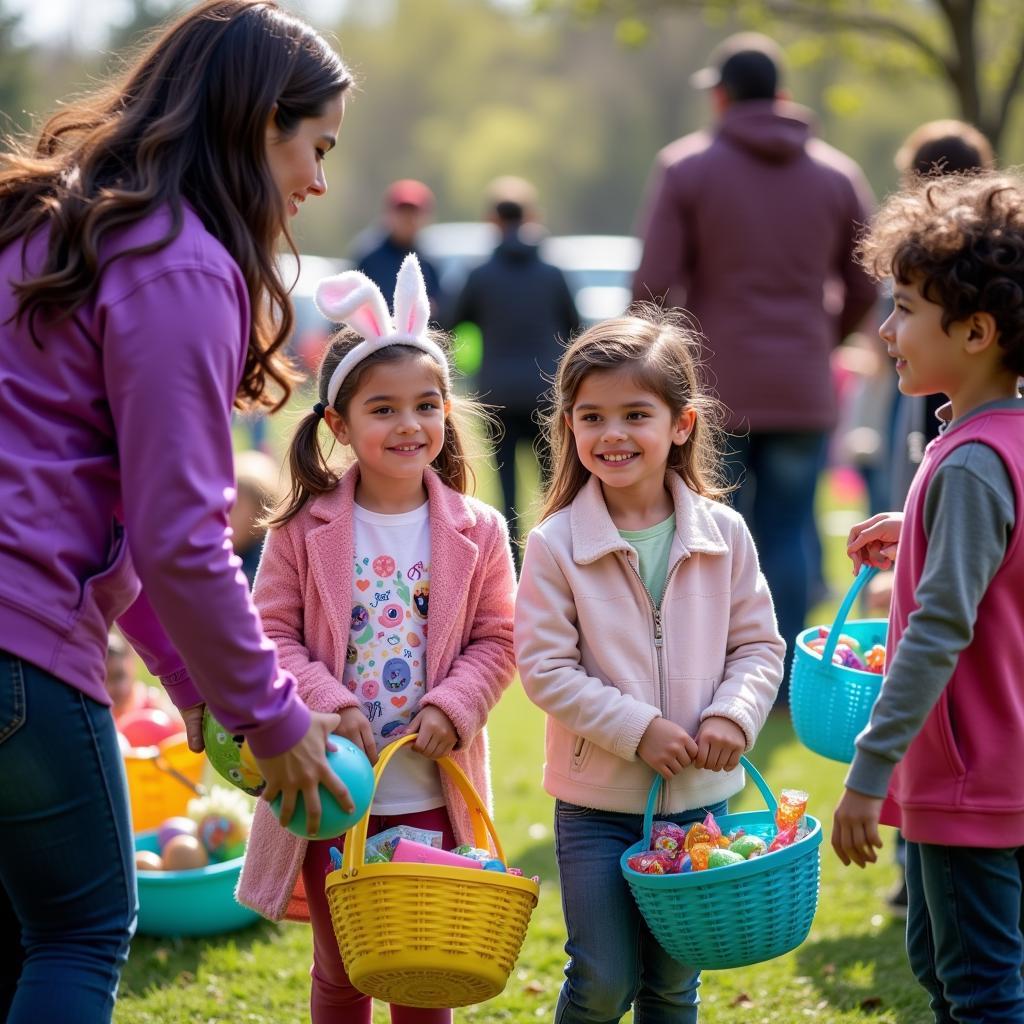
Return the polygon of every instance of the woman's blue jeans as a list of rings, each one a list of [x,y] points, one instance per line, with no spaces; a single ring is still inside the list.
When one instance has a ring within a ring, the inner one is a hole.
[[[110,710],[32,664],[0,650],[0,1019],[8,1024],[40,1024],[46,1022],[105,1024],[111,1019],[118,981],[135,927],[137,906],[132,833],[124,768]]]
[[[1024,953],[1022,898],[1024,894],[1024,848],[994,849],[939,846],[906,842],[906,877],[908,892],[907,949],[912,970],[929,995],[936,1024],[1022,1024],[1024,1020],[1024,982],[1021,975]]]
[[[789,674],[796,637],[804,627],[809,598],[808,535],[814,527],[814,501],[827,444],[827,434],[820,432],[764,432],[745,435],[729,435],[723,466],[729,483],[738,487],[732,497],[733,505],[743,516],[755,540],[762,570],[772,595],[780,632],[786,643],[785,671],[776,702],[782,706],[789,703]]]
[[[621,872],[619,861],[624,850],[643,838],[643,815],[608,812],[555,801],[555,840],[567,934],[565,978],[555,1010],[555,1024],[614,1024],[633,1006],[635,1024],[695,1024],[697,1019],[699,971],[670,959],[648,929]],[[658,819],[685,824],[704,819],[709,810],[717,816],[727,811],[725,802]]]

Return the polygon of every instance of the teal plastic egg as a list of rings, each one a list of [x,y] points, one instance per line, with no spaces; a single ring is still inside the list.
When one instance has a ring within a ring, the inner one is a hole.
[[[266,784],[260,772],[248,743],[241,735],[231,733],[216,720],[207,707],[203,719],[203,735],[206,755],[212,767],[226,780],[249,795],[258,796],[263,792]]]
[[[339,749],[327,752],[327,759],[332,769],[347,788],[355,805],[355,810],[352,814],[345,813],[332,795],[321,784],[319,791],[322,810],[320,829],[315,836],[310,836],[307,831],[305,806],[303,796],[299,794],[293,816],[287,827],[290,831],[304,838],[330,839],[341,835],[353,826],[366,812],[371,804],[374,790],[374,775],[372,766],[361,749],[343,737],[332,735],[329,740]],[[279,794],[270,804],[278,817],[281,809],[281,798]]]

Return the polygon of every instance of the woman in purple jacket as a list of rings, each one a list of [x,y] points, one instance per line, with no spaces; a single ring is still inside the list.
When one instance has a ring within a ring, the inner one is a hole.
[[[282,820],[289,818],[298,793],[319,819],[318,781],[351,808],[349,795],[327,766],[325,748],[338,716],[309,713],[262,632],[227,531],[233,493],[231,406],[274,406],[286,398],[292,381],[280,352],[293,324],[286,288],[276,270],[274,250],[302,202],[326,191],[321,162],[336,141],[351,76],[323,39],[268,0],[207,0],[169,27],[113,88],[64,108],[47,123],[34,149],[16,148],[0,161],[0,706],[0,1017],[9,1024],[108,1021],[137,912],[129,811],[123,769],[103,681],[107,629],[115,618],[187,718],[192,749],[202,749],[198,726],[204,699],[227,728],[246,734],[268,783],[266,796],[283,793]]]

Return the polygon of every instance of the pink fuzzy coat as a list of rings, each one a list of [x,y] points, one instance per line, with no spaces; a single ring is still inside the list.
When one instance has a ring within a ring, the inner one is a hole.
[[[489,770],[485,721],[514,674],[513,635],[514,574],[506,525],[500,514],[486,504],[450,489],[430,470],[425,477],[428,492],[432,571],[428,611],[427,690],[420,704],[438,706],[454,724],[459,740],[452,756],[490,806]],[[291,521],[269,533],[253,592],[266,635],[276,642],[281,664],[296,677],[300,696],[312,710],[328,713],[359,705],[359,699],[342,684],[350,626],[354,547],[352,508],[359,468],[350,469],[334,491],[309,501]],[[265,800],[258,803],[237,895],[240,902],[271,919],[308,918],[299,874],[308,843],[281,827]],[[474,841],[464,800],[441,773],[442,786],[454,831],[460,843]]]

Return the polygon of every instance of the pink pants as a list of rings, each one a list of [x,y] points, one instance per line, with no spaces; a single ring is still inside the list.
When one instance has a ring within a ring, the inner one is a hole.
[[[313,932],[313,964],[311,970],[311,1024],[371,1024],[372,1000],[351,985],[344,969],[333,929],[324,883],[326,875],[333,869],[329,853],[331,845],[343,850],[343,838],[309,841],[302,869],[302,874]],[[446,808],[442,807],[422,812],[388,817],[370,816],[367,835],[372,836],[390,827],[401,824],[442,833],[442,845],[447,850],[457,845]],[[447,1009],[422,1009],[391,1004],[391,1024],[452,1024],[452,1011]]]

